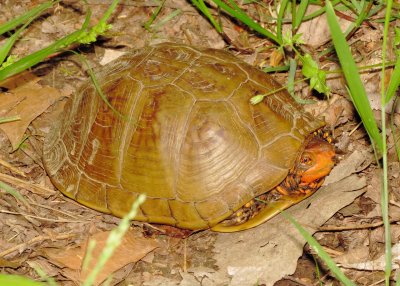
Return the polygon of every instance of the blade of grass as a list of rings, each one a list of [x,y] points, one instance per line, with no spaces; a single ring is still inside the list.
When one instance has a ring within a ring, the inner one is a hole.
[[[43,49],[29,55],[23,58],[11,65],[6,67],[0,71],[0,81],[27,69],[40,62],[47,57],[52,54],[59,51],[63,48],[77,41],[83,36],[89,23],[91,13],[88,12],[84,23],[81,29],[70,34]]]
[[[98,94],[105,104],[118,116],[122,119],[126,121],[128,120],[127,116],[126,116],[122,114],[117,110],[114,107],[108,100],[106,95],[105,95],[97,78],[93,70],[88,63],[85,58],[77,53],[75,53],[86,66],[87,67],[87,71],[96,90]]]
[[[45,286],[45,284],[43,283],[37,282],[28,278],[22,277],[24,276],[14,275],[0,274],[0,285],[15,286]]]
[[[111,257],[115,250],[121,242],[124,235],[128,229],[130,225],[130,221],[136,216],[139,206],[143,203],[145,199],[145,195],[141,194],[133,204],[131,209],[129,213],[125,216],[123,218],[116,229],[112,230],[106,242],[106,244],[102,252],[99,257],[98,261],[93,269],[89,274],[86,279],[81,286],[88,286],[93,285],[96,277],[101,270],[105,265],[106,263]]]
[[[11,30],[12,30],[21,25],[32,18],[36,18],[44,11],[48,9],[54,5],[54,4],[59,2],[59,0],[55,1],[49,1],[42,4],[34,8],[22,15],[9,21],[8,22],[1,25],[0,26],[0,35],[1,35]]]
[[[10,122],[21,120],[20,116],[18,115],[14,116],[0,118],[0,124]]]
[[[36,18],[32,17],[20,28],[12,35],[8,38],[4,44],[0,47],[0,65],[2,65],[5,59],[8,55],[11,49],[14,45],[17,40],[20,36],[21,34],[26,28],[26,27]]]
[[[295,81],[295,77],[297,69],[297,63],[295,59],[290,59],[289,61],[290,67],[288,77],[288,82],[287,89],[290,94],[297,103],[302,104],[311,104],[315,102],[312,100],[303,99],[295,94],[295,85],[297,82]]]
[[[399,87],[400,83],[400,55],[399,55],[395,64],[395,67],[391,76],[391,77],[386,93],[385,104],[386,104],[392,99],[396,92]]]
[[[372,142],[377,148],[380,153],[383,149],[382,137],[381,137],[375,120],[363,85],[353,58],[348,45],[338,23],[332,6],[329,0],[326,3],[327,16],[333,42],[342,67],[343,72],[349,88],[351,98],[358,113],[359,114]]]
[[[220,0],[212,0],[215,4],[226,12],[233,17],[234,17],[242,22],[255,31],[280,45],[281,45],[281,41],[274,34],[269,31],[265,29],[257,23],[255,22],[244,12],[231,0],[228,0],[229,2],[233,7],[233,8],[228,5]]]
[[[15,199],[23,203],[28,206],[29,206],[29,204],[21,194],[13,188],[7,184],[1,181],[0,182],[0,189],[1,189],[13,196]]]
[[[158,30],[167,23],[175,17],[179,15],[182,11],[183,10],[177,9],[172,12],[164,18],[162,19],[157,23],[153,25],[154,30]]]
[[[223,30],[221,26],[214,18],[209,10],[205,4],[203,0],[191,0],[192,3],[206,16],[217,31],[219,34],[223,33]]]
[[[150,18],[143,26],[146,30],[150,31],[150,27],[155,20],[157,16],[158,16],[161,11],[163,6],[164,6],[166,0],[164,0],[160,2],[160,4],[155,10],[150,17]]]
[[[296,14],[296,18],[294,19],[294,23],[293,28],[295,32],[299,27],[303,20],[307,9],[308,8],[309,0],[302,0],[298,6],[297,12]]]
[[[398,134],[398,130],[396,126],[395,125],[395,121],[394,116],[396,107],[398,103],[399,97],[395,97],[390,115],[390,126],[392,134],[392,136],[394,140],[394,144],[397,156],[397,160],[400,161],[400,135]]]
[[[106,22],[111,15],[111,14],[115,9],[120,0],[114,0],[101,19],[95,26],[90,29],[88,29],[89,24],[91,16],[91,11],[89,10],[86,15],[85,21],[82,25],[81,29],[70,34],[57,41],[45,48],[25,57],[1,70],[0,71],[0,81],[6,78],[16,74],[31,67],[36,64],[40,62],[47,57],[62,50],[64,48],[72,44],[77,43],[89,43],[95,41],[97,36],[104,33],[110,26]]]
[[[329,255],[325,251],[319,243],[312,237],[310,233],[305,230],[300,224],[289,215],[283,211],[282,215],[292,223],[305,239],[306,239],[310,246],[329,268],[338,280],[347,286],[357,286],[351,281],[347,277],[335,263]]]
[[[307,21],[316,17],[325,13],[326,10],[325,7],[321,7],[321,8],[311,13],[304,17],[304,21]],[[341,2],[341,0],[334,0],[333,2],[332,0],[332,5],[334,5],[334,6]]]
[[[51,277],[37,264],[33,264],[32,267],[41,278],[42,280],[46,281],[46,286],[56,286],[58,285],[53,277]],[[22,284],[21,286],[23,286]]]
[[[389,201],[388,178],[387,146],[386,145],[386,110],[385,108],[386,104],[385,81],[385,66],[387,50],[387,41],[388,37],[390,20],[391,16],[392,0],[388,0],[386,10],[385,17],[383,38],[382,49],[382,61],[381,84],[381,107],[382,141],[382,163],[383,173],[381,195],[381,203],[382,217],[384,225],[385,249],[385,285],[389,286],[390,282],[390,277],[392,269],[392,253],[391,232],[391,228],[389,220]]]
[[[284,15],[287,5],[289,1],[288,0],[284,0],[280,2],[280,5],[277,17],[277,36],[279,41],[283,44],[283,40],[282,27],[283,25]]]

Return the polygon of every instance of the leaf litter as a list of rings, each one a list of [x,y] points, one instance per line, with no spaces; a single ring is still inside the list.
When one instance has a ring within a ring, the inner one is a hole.
[[[7,88],[7,92],[0,93],[0,117],[6,117],[17,116],[21,119],[6,123],[0,125],[0,129],[6,134],[12,145],[14,151],[21,143],[27,128],[32,121],[49,108],[57,100],[67,95],[61,92],[57,89],[49,86],[44,86],[38,83],[41,79],[28,72],[25,72],[13,78],[11,78],[1,84],[0,87]]]
[[[65,285],[75,285],[81,278],[79,259],[67,267],[68,259],[59,261],[48,253],[69,255],[84,250],[87,240],[98,233],[105,235],[118,223],[119,219],[87,209],[63,197],[54,191],[41,170],[22,156],[30,148],[28,143],[24,151],[9,152],[18,146],[30,121],[41,131],[46,130],[41,123],[48,114],[42,114],[55,102],[57,106],[62,98],[69,95],[70,86],[78,87],[81,77],[71,73],[72,65],[68,61],[50,68],[51,72],[40,76],[28,73],[25,82],[8,85],[0,96],[16,94],[7,106],[0,99],[0,111],[8,115],[19,114],[23,119],[19,126],[0,133],[0,155],[30,176],[30,181],[20,178],[18,174],[0,165],[1,179],[16,187],[29,201],[33,210],[7,196],[0,198],[1,216],[0,252],[5,253],[1,261],[7,273],[18,273],[37,278],[32,266],[38,265]],[[304,241],[293,227],[280,215],[261,226],[245,232],[230,234],[218,234],[206,231],[193,235],[185,240],[162,237],[156,239],[158,247],[143,257],[130,260],[124,253],[111,260],[114,276],[112,286],[123,280],[139,285],[252,285],[256,283],[268,285],[290,285],[288,280],[279,280],[302,267],[298,260],[303,252]],[[364,131],[356,126],[354,111],[346,96],[346,89],[340,75],[335,74],[328,82],[335,93],[326,105],[326,101],[319,102],[320,110],[314,114],[324,114],[328,119],[328,124],[334,131],[338,149],[349,155],[340,155],[340,164],[336,166],[323,188],[307,200],[291,208],[287,211],[313,234],[327,221],[328,226],[358,225],[370,222],[379,222],[379,174],[371,163],[375,160],[368,151],[369,143]],[[108,47],[119,46],[138,48],[150,42],[155,43],[166,40],[184,42],[199,46],[225,47],[225,43],[205,19],[199,17],[195,9],[184,1],[168,1],[160,14],[165,15],[177,9],[185,11],[173,20],[173,25],[162,26],[151,34],[145,32],[139,23],[144,23],[155,4],[143,3],[123,6],[114,24],[115,35],[108,40],[107,46],[98,45],[94,47],[96,54],[104,54],[104,62],[119,54],[119,50],[115,53]],[[378,227],[373,230],[346,230],[342,232],[319,232],[315,235],[345,268],[363,270],[362,264],[376,270],[382,258],[382,229]],[[74,7],[77,3],[60,7],[63,13],[56,14],[51,22],[43,22],[27,32],[31,39],[29,43],[18,43],[16,50],[23,54],[52,40],[55,34],[61,35],[75,26],[84,18]],[[222,20],[234,45],[240,50],[248,50],[268,43],[249,34],[246,30],[222,15]],[[326,25],[323,19],[316,18],[317,24],[311,21],[302,24],[304,30],[303,39],[316,50],[326,39]],[[364,29],[353,47],[360,53],[360,61],[373,53],[379,32],[372,34]],[[265,62],[276,50],[272,49],[250,55],[239,55],[253,63]],[[151,249],[154,240],[140,237],[141,224],[135,224],[131,231],[144,247]],[[367,79],[371,94],[379,87],[379,77],[371,76]],[[100,15],[106,6],[93,4],[94,15]],[[1,17],[13,18],[14,14],[6,9]],[[392,188],[399,190],[398,178],[393,177]],[[400,231],[394,228],[393,241],[398,242]],[[25,9],[19,2],[12,10],[21,12]],[[397,217],[398,208],[394,204],[391,211],[393,218]],[[356,258],[351,261],[339,260],[344,256]],[[332,69],[337,69],[330,60],[320,64],[332,65]],[[123,246],[135,249],[135,243],[128,243]],[[398,191],[393,194],[394,203],[399,199]],[[311,92],[305,88],[300,92],[307,96]],[[108,276],[112,271],[104,271],[102,278]],[[41,93],[47,94],[51,97],[41,97]],[[30,5],[30,0],[20,2]],[[347,272],[358,278],[357,273]],[[30,190],[29,184],[36,186]],[[244,8],[252,9],[250,4]]]

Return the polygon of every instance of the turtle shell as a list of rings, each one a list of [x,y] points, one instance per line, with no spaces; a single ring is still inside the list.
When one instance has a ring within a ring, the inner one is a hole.
[[[306,137],[324,124],[302,110],[272,77],[238,59],[228,52],[211,49],[201,49],[179,44],[164,43],[126,54],[100,70],[96,77],[107,100],[103,100],[89,81],[67,103],[61,119],[55,124],[45,140],[43,158],[45,168],[55,186],[65,195],[91,208],[118,216],[126,214],[139,194],[146,193],[147,199],[141,206],[135,220],[171,225],[193,230],[210,228],[228,217],[251,199],[277,186],[286,176],[303,149]],[[270,93],[275,90],[279,91],[266,97],[260,104],[252,105],[249,99],[256,95]]]

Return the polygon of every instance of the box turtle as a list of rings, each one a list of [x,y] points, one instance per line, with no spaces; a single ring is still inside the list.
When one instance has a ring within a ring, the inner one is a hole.
[[[320,185],[333,166],[334,148],[315,133],[325,124],[307,113],[268,75],[224,51],[212,49],[201,49],[179,44],[163,43],[124,55],[100,70],[96,77],[107,100],[102,99],[91,83],[87,83],[67,101],[62,117],[52,128],[45,140],[43,158],[45,168],[54,184],[63,194],[91,208],[120,217],[127,213],[140,193],[146,194],[146,199],[134,220],[170,225],[185,229],[197,230],[210,228],[215,231],[232,232],[256,226],[313,193]],[[274,92],[258,104],[252,105],[249,100],[256,95]],[[261,208],[260,198],[267,201]]]

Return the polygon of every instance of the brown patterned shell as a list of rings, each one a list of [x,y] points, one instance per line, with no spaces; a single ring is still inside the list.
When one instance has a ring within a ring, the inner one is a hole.
[[[166,224],[189,229],[203,229],[211,227],[225,219],[251,199],[273,188],[284,179],[301,151],[306,136],[321,127],[322,123],[304,112],[290,97],[286,91],[280,91],[267,97],[261,104],[253,105],[249,103],[251,96],[268,93],[281,87],[270,76],[243,62],[227,52],[213,49],[200,49],[178,44],[164,43],[125,55],[102,69],[96,76],[109,102],[124,118],[108,107],[95,91],[91,83],[85,84],[78,93],[67,102],[63,117],[46,138],[44,148],[44,165],[54,185],[67,196],[91,208],[122,217],[130,208],[134,200],[143,192],[147,197],[135,220]]]

